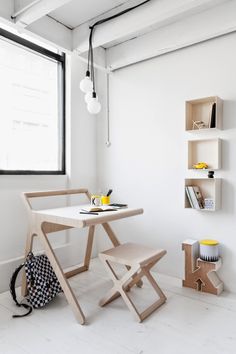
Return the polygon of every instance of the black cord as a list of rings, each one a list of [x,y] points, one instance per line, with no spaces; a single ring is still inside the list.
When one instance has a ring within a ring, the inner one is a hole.
[[[90,53],[91,63],[91,77],[93,85],[93,93],[95,93],[95,80],[94,63],[93,49],[92,44],[92,37],[94,28],[93,27],[90,31],[89,42]]]
[[[95,27],[96,26],[108,21],[115,18],[120,16],[130,11],[132,11],[132,10],[141,6],[148,2],[152,1],[151,0],[147,0],[143,2],[130,8],[124,10],[116,14],[104,19],[100,20],[96,22],[91,26],[89,27],[90,29]]]
[[[93,84],[93,95],[94,93],[96,98],[95,76],[94,70],[93,55],[93,44],[92,46],[94,28],[98,25],[102,24],[115,18],[116,18],[141,6],[148,2],[152,1],[151,0],[147,0],[139,4],[124,10],[116,14],[111,16],[104,19],[102,19],[96,22],[91,26],[89,26],[90,31],[89,42],[88,61],[88,72],[91,67],[91,77]]]
[[[91,49],[89,45],[88,58],[87,69],[87,73],[90,73],[90,65],[89,67],[90,61]]]

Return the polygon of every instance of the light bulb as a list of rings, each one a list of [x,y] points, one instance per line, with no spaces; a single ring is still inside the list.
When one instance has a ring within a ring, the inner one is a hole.
[[[89,113],[93,114],[97,114],[99,113],[101,109],[101,105],[100,102],[97,101],[97,97],[93,97],[89,102],[87,105],[87,106]]]
[[[93,93],[94,92],[89,92],[85,94],[84,98],[86,103],[88,104],[93,98]],[[93,99],[96,99],[97,102],[98,100],[98,96],[95,96],[97,97]]]
[[[81,91],[83,91],[85,93],[91,92],[93,89],[93,84],[91,79],[90,78],[90,71],[88,70],[87,69],[86,74],[85,78],[80,82],[80,87]]]
[[[91,80],[90,78],[86,76],[82,81],[81,79],[80,86],[81,91],[83,91],[85,93],[92,92],[93,85]]]

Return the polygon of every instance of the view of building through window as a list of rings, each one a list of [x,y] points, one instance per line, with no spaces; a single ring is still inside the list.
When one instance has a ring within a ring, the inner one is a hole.
[[[61,171],[62,167],[62,120],[62,70],[61,63],[55,60],[33,51],[18,44],[4,39],[0,39],[0,97],[1,107],[0,130],[0,170],[9,171]]]

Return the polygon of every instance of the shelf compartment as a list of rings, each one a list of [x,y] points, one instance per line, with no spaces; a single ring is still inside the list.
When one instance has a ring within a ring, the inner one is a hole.
[[[200,133],[204,131],[210,131],[218,129],[222,129],[222,124],[223,102],[218,96],[212,96],[204,98],[186,101],[186,131],[194,133]],[[203,128],[198,128],[194,122],[203,122],[204,124]],[[215,102],[215,114],[212,113],[212,107]]]
[[[185,187],[188,186],[198,186],[204,199],[207,198],[212,198],[214,201],[214,207],[211,209],[200,209],[200,211],[215,211],[220,209],[221,207],[221,179],[219,178],[187,178],[189,179],[185,179]],[[191,208],[188,198],[185,190],[185,208]],[[195,209],[193,210],[197,210],[199,209]]]
[[[206,162],[208,166],[209,167],[205,170],[217,170],[221,168],[221,139],[216,138],[216,139],[193,140],[189,140],[188,143],[188,169],[193,169],[198,171],[202,171],[203,170],[194,169],[193,166],[194,165],[200,162]]]

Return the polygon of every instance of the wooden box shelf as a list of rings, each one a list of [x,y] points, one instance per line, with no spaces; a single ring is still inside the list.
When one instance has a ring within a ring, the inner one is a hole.
[[[200,209],[200,211],[215,211],[221,208],[221,179],[219,178],[187,178],[189,179],[185,179],[185,187],[188,186],[198,186],[204,199],[207,198],[212,198],[214,201],[214,207],[211,209]],[[191,208],[191,206],[185,191],[185,208]]]
[[[200,162],[205,162],[208,166],[207,170],[217,170],[221,168],[221,139],[216,138],[216,139],[193,140],[188,141],[188,169],[194,169],[193,165],[194,165]]]
[[[222,128],[222,121],[223,101],[217,96],[208,97],[204,98],[186,101],[186,131],[191,132],[197,133],[205,131],[210,131]],[[204,124],[196,124],[193,122],[201,122]],[[213,111],[215,106],[215,112]]]

